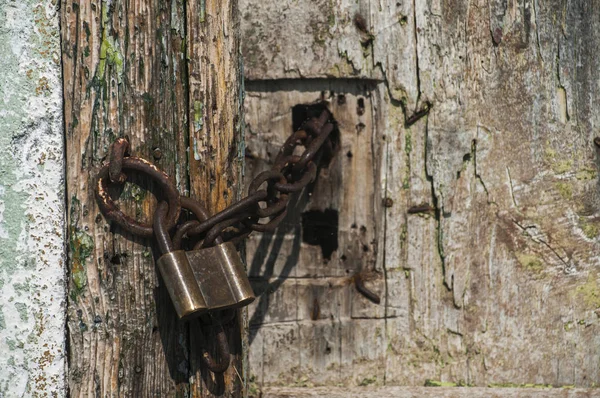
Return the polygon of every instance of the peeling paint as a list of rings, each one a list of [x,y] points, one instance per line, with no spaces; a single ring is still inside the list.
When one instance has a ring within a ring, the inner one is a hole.
[[[42,391],[46,396],[65,396],[65,334],[64,207],[62,97],[61,87],[59,17],[56,0],[24,0],[17,2],[0,2],[0,50],[3,55],[0,59],[0,179],[0,326],[0,352],[12,354],[0,356],[0,397],[34,396]]]
[[[197,132],[201,131],[203,127],[204,107],[203,103],[199,101],[194,101],[194,123],[195,131]]]

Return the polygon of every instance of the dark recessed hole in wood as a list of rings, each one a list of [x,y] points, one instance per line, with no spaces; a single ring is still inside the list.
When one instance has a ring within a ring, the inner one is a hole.
[[[338,246],[338,211],[333,209],[327,209],[324,211],[315,210],[302,213],[302,239],[305,243],[321,247],[322,255],[325,260],[329,260],[333,252],[337,250]]]
[[[363,123],[361,122],[356,125],[356,130],[359,135],[365,128],[367,126]]]
[[[359,116],[364,114],[365,113],[365,109],[364,98],[359,98],[357,102],[357,113]]]
[[[292,109],[292,128],[294,132],[300,129],[304,122],[314,117],[318,118],[324,110],[329,110],[324,102],[323,103],[307,104],[303,104],[295,105]],[[333,123],[334,127],[333,131],[330,134],[331,141],[333,145],[334,150],[340,147],[340,134],[337,122],[334,118],[334,114],[329,121]],[[321,167],[326,168],[335,154],[326,148],[325,148],[321,162]]]

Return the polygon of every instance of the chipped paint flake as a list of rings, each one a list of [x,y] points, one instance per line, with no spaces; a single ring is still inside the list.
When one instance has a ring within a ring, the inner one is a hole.
[[[0,87],[0,198],[0,353],[0,397],[39,396],[65,396],[65,333],[64,206],[62,93],[61,89],[59,15],[56,0],[23,0],[18,2],[0,2]]]

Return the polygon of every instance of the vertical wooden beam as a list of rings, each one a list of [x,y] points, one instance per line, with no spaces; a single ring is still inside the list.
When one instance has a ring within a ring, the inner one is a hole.
[[[244,157],[244,147],[242,126],[241,87],[243,80],[240,69],[239,28],[237,0],[187,1],[187,21],[189,88],[190,191],[192,196],[202,200],[212,213],[222,210],[240,195],[238,191]],[[225,392],[215,385],[211,375],[199,366],[197,357],[192,362],[192,370],[196,372],[191,396],[213,396],[221,393],[239,396],[243,388],[240,324],[236,324],[233,330],[229,330],[232,364],[224,375]],[[192,351],[198,350],[197,334],[190,330]]]
[[[70,371],[69,383],[72,396],[113,395],[138,396],[186,396],[200,389],[199,350],[189,340],[194,331],[188,331],[188,325],[177,321],[167,293],[153,264],[160,254],[150,240],[140,239],[109,225],[99,212],[93,193],[93,182],[111,143],[119,136],[129,136],[134,154],[152,161],[175,179],[182,194],[203,195],[211,188],[231,200],[236,197],[239,168],[239,135],[234,116],[239,110],[238,46],[235,2],[204,5],[205,1],[114,0],[62,1],[63,64],[67,142],[67,181],[70,285],[69,314]],[[153,213],[157,200],[146,190],[152,183],[145,178],[133,178],[134,184],[127,183],[119,199],[120,206],[125,212],[147,222]],[[227,200],[207,201],[212,210]],[[210,149],[206,152],[198,149],[199,142]],[[197,103],[211,104],[205,108],[198,108]],[[199,175],[195,168],[208,170]],[[201,151],[205,157],[195,159]],[[209,52],[202,47],[215,47]],[[198,69],[207,71],[193,75]],[[199,124],[204,129],[192,129]]]
[[[41,391],[45,396],[63,396],[65,392],[65,342],[64,327],[66,302],[65,298],[64,247],[63,127],[60,74],[60,38],[58,34],[59,17],[55,0],[24,0],[17,2],[0,1],[0,126],[0,397],[32,396]]]

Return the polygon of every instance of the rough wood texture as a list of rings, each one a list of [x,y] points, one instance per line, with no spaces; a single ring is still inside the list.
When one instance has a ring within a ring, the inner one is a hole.
[[[305,388],[293,388],[276,387],[264,389],[262,398],[315,398],[319,397],[328,398],[434,398],[586,398],[599,396],[597,391],[586,389],[516,388],[490,388],[440,387],[387,387],[379,388],[359,387],[350,389],[337,387]]]
[[[191,196],[204,202],[213,215],[241,197],[241,175],[244,158],[244,145],[242,125],[242,84],[239,28],[237,0],[188,1],[186,3],[189,85],[189,130],[188,159]],[[243,356],[241,334],[247,328],[239,323],[229,331],[229,340],[232,353],[231,365],[225,374],[216,376],[216,385],[212,379],[212,374],[200,364],[199,354],[191,357],[193,376],[191,390],[191,396],[215,396],[228,395],[234,397],[240,397],[245,386],[245,372],[242,366]],[[195,335],[191,335],[191,351],[198,353],[200,343]],[[215,342],[213,334],[206,338]]]
[[[213,211],[229,203],[238,193],[240,127],[234,124],[240,110],[237,12],[236,1],[122,1],[63,1],[62,6],[63,65],[67,145],[70,274],[69,329],[70,355],[69,383],[71,396],[210,396],[221,389],[200,364],[195,326],[178,322],[165,288],[153,264],[160,254],[151,241],[134,237],[117,228],[112,228],[100,214],[93,193],[93,182],[110,144],[118,136],[129,135],[132,153],[153,161],[175,179],[181,192],[205,199]],[[119,201],[124,211],[148,222],[155,205],[155,198],[145,190],[152,184],[148,179],[135,177],[134,184],[127,183]],[[241,389],[238,328],[231,333],[231,344],[236,355],[226,377],[226,391],[233,394]],[[220,188],[217,194],[207,195],[215,187]]]
[[[583,1],[343,1],[292,2],[243,0],[241,9],[249,10],[243,24],[247,82],[247,141],[254,157],[250,174],[259,172],[275,153],[274,149],[292,129],[292,105],[326,100],[340,124],[342,152],[322,174],[309,202],[305,198],[290,216],[290,226],[273,237],[254,237],[249,244],[249,265],[261,293],[251,318],[251,368],[258,385],[423,385],[427,379],[477,386],[539,384],[593,387],[600,383],[599,216],[598,156],[592,142],[598,122],[594,106],[598,101],[596,55],[599,44],[599,9]],[[318,248],[302,242],[301,227],[291,228],[305,210],[331,208],[339,212],[339,247],[325,264]],[[377,306],[356,293],[348,277],[361,266],[372,271],[369,286],[383,295]],[[337,95],[345,94],[346,104],[340,106]],[[355,106],[362,97],[364,110]]]
[[[0,1],[0,136],[0,397],[62,396],[66,393],[65,316],[66,309],[64,231],[65,227],[62,95],[60,60],[59,12],[55,0],[26,0],[17,2]]]

